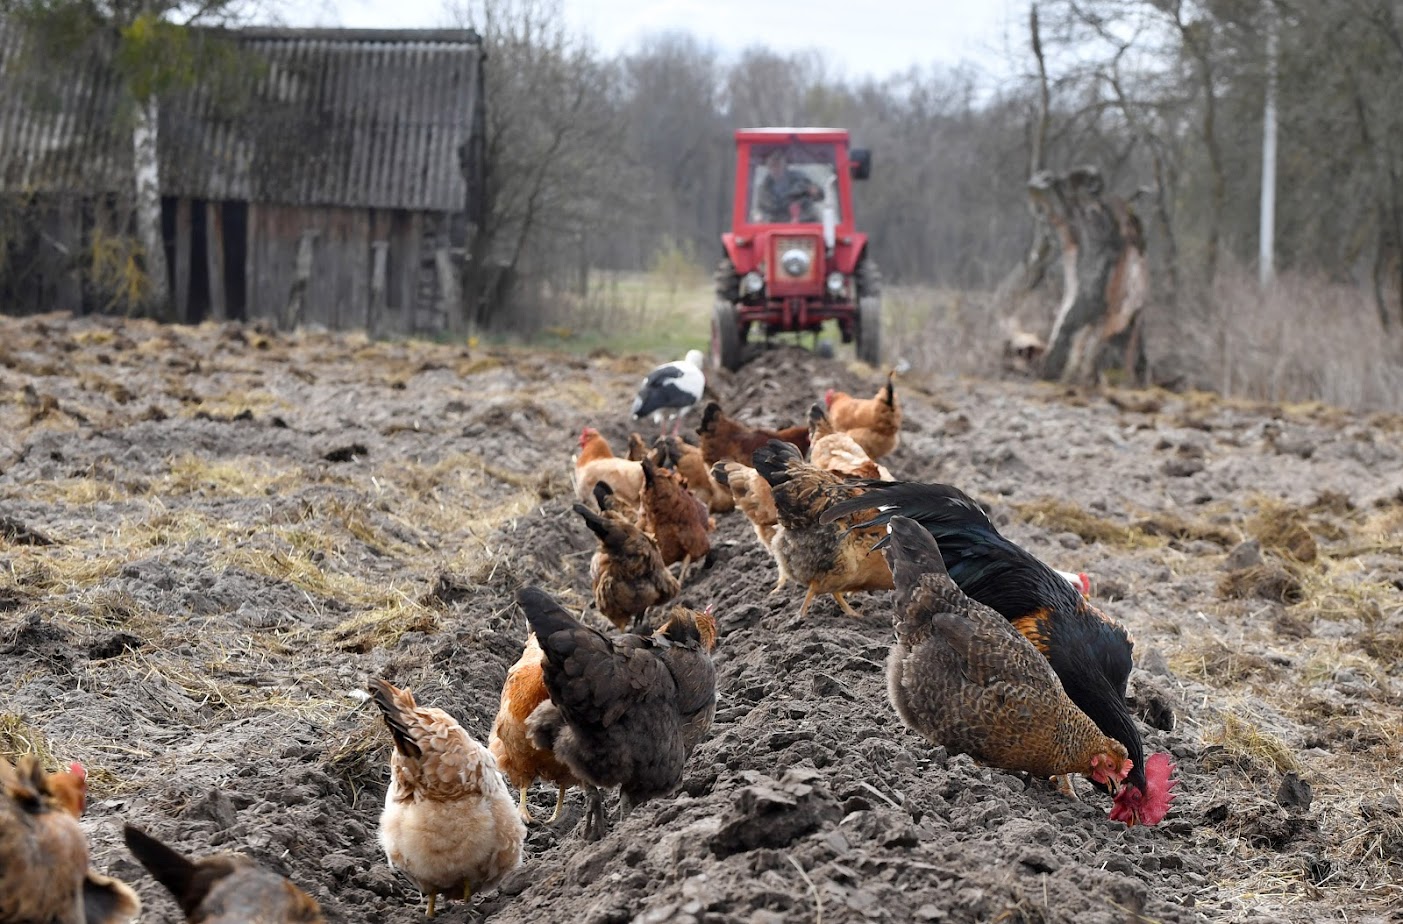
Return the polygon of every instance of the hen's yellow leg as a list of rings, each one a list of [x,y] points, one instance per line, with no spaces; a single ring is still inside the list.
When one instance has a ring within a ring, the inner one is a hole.
[[[527,824],[531,824],[534,820],[529,810],[527,797],[528,795],[529,786],[523,786],[520,790],[520,798],[519,813],[523,821]]]
[[[432,918],[435,916],[435,909],[437,893],[432,891],[428,896],[427,917]]]
[[[801,606],[800,615],[801,617],[806,615],[808,609],[815,595],[815,590],[811,584]]]
[[[562,812],[565,799],[566,787],[558,784],[558,796],[556,806],[554,812],[547,822],[548,824],[557,821]]]
[[[1056,776],[1057,788],[1062,794],[1079,801],[1079,797],[1074,784],[1073,776],[1070,774]]]
[[[840,593],[833,593],[831,596],[841,609],[848,615],[854,618],[860,618],[860,614],[846,601],[844,594]]]

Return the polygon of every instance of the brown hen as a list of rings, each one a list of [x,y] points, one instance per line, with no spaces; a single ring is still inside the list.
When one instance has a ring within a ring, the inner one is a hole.
[[[654,446],[654,459],[658,464],[675,469],[683,476],[689,488],[711,513],[725,513],[734,509],[735,503],[729,491],[717,485],[712,479],[700,448],[685,441],[679,436],[667,436],[658,438]]]
[[[129,824],[124,826],[124,839],[131,853],[173,896],[190,924],[322,924],[325,920],[318,904],[313,898],[281,875],[259,866],[247,857],[225,852],[193,861],[140,829]]]
[[[896,638],[887,663],[889,698],[904,723],[929,741],[992,766],[1046,778],[1078,772],[1116,790],[1131,768],[1124,745],[1101,732],[1093,721],[1070,700],[1046,659],[1003,616],[966,596],[948,575],[936,540],[914,520],[893,515],[883,544],[893,573],[897,597],[894,619]]]
[[[658,466],[651,458],[643,460],[644,486],[640,502],[640,526],[656,543],[665,564],[682,563],[678,578],[679,584],[685,582],[686,573],[692,562],[709,558],[711,549],[710,532],[715,526],[705,507],[687,487],[684,479],[675,471]]]
[[[142,907],[136,895],[125,884],[90,870],[87,839],[77,820],[83,809],[85,771],[80,764],[72,764],[69,772],[47,775],[36,757],[27,754],[19,759],[17,768],[0,757],[0,921],[22,924],[123,924],[134,919]]]
[[[894,391],[893,373],[889,371],[886,382],[873,398],[867,399],[856,398],[830,388],[825,394],[825,401],[832,424],[836,429],[848,433],[864,450],[874,462],[891,453],[898,446],[902,419],[902,411]]]
[[[781,573],[780,586],[788,576],[807,588],[800,615],[805,615],[815,595],[830,594],[845,614],[859,616],[844,597],[847,592],[892,589],[892,576],[886,561],[872,548],[883,534],[881,528],[848,529],[860,515],[821,524],[820,517],[835,500],[829,495],[834,486],[845,483],[842,476],[807,465],[794,445],[774,440],[754,453],[755,468],[772,489],[780,525],[771,546]]]
[[[626,515],[613,507],[601,490],[600,507],[605,513],[598,513],[583,504],[573,504],[574,511],[582,517],[600,544],[589,564],[594,601],[600,612],[622,631],[639,622],[649,607],[671,600],[681,591],[679,581],[671,573],[657,543]]]
[[[747,463],[751,460],[754,451],[762,447],[772,438],[791,443],[797,447],[801,453],[807,453],[809,448],[809,434],[807,426],[795,426],[776,431],[762,428],[749,427],[725,415],[718,403],[712,402],[705,408],[701,423],[698,429],[704,461],[709,465],[725,460]]]

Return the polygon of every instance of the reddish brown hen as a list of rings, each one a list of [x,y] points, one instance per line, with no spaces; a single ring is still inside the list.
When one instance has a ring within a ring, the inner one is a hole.
[[[527,802],[528,789],[538,778],[556,784],[558,790],[555,810],[547,823],[554,822],[561,814],[567,789],[579,784],[572,773],[548,750],[537,747],[530,739],[526,721],[534,710],[549,699],[542,668],[544,654],[534,633],[529,631],[523,654],[509,670],[502,689],[499,709],[489,739],[489,748],[505,778],[520,790],[520,815],[527,824],[532,821]]]
[[[795,426],[776,431],[762,428],[749,427],[725,415],[718,403],[712,402],[705,408],[701,424],[698,429],[704,461],[709,465],[725,460],[749,463],[754,452],[772,439],[788,442],[796,446],[801,454],[809,451],[809,430],[807,426]]]
[[[687,487],[684,479],[675,471],[659,466],[650,457],[643,460],[644,486],[640,502],[640,526],[656,543],[665,565],[682,562],[678,578],[679,584],[684,583],[691,562],[709,560],[711,548],[710,532],[715,526],[705,507]]]

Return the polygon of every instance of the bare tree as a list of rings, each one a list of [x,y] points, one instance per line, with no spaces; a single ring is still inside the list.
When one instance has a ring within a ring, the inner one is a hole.
[[[628,175],[618,146],[623,124],[616,103],[618,75],[614,66],[599,60],[582,38],[568,31],[557,0],[479,0],[453,9],[458,22],[481,31],[488,60],[485,82],[487,105],[483,214],[470,247],[464,292],[470,329],[490,327],[510,320],[507,309],[512,281],[536,253],[540,270],[581,263],[578,251],[598,229],[604,202],[616,209],[628,190]],[[577,259],[567,261],[561,256],[572,249]]]

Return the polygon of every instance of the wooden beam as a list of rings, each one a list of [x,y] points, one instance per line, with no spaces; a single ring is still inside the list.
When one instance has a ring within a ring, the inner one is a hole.
[[[374,338],[380,331],[380,325],[385,314],[387,306],[388,262],[389,241],[385,240],[374,240],[372,244],[372,269],[370,285],[370,294],[366,324],[367,333]]]
[[[289,330],[296,329],[302,322],[306,306],[306,293],[312,274],[314,245],[321,232],[317,229],[305,228],[300,235],[296,260],[296,275],[289,295],[283,328]]]
[[[444,315],[446,331],[456,339],[461,337],[464,329],[460,277],[448,247],[438,247],[435,253],[435,264],[438,278],[439,306]]]
[[[186,197],[179,197],[176,203],[175,234],[175,255],[173,304],[175,309],[175,319],[177,323],[191,323],[189,294],[191,270],[191,255],[193,224],[192,217],[192,200]]]
[[[225,258],[223,224],[223,207],[220,202],[208,201],[205,208],[206,222],[206,251],[209,287],[210,318],[216,321],[227,321]]]

